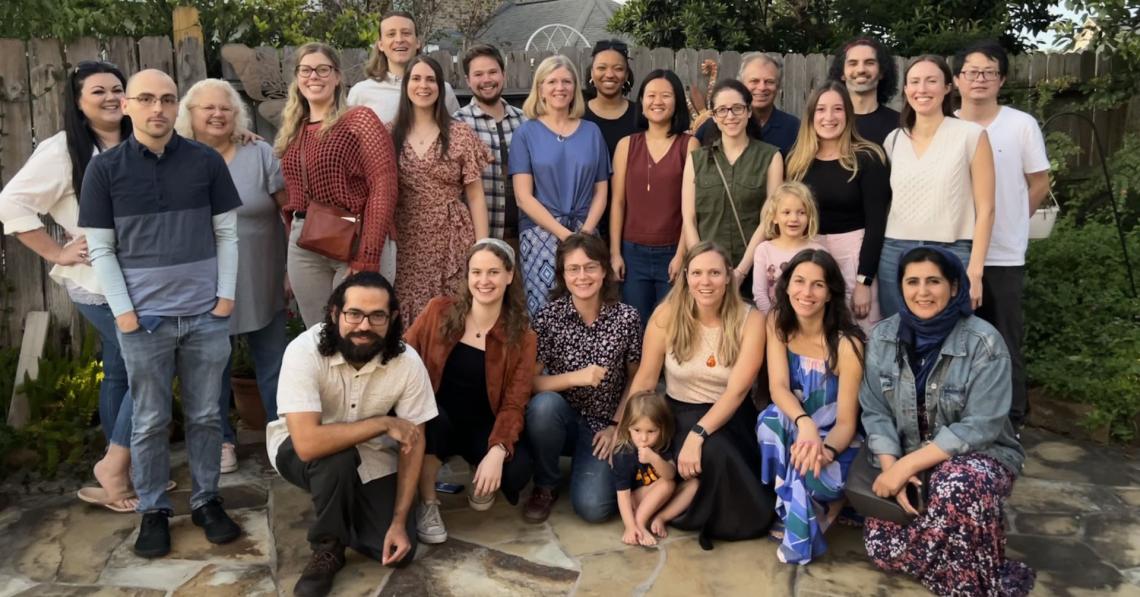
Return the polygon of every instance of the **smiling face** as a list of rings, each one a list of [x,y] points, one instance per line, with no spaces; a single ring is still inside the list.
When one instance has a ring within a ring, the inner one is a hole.
[[[752,95],[751,107],[755,110],[765,110],[772,107],[780,87],[780,71],[775,65],[763,60],[754,60],[741,72],[741,80]]]
[[[776,209],[775,220],[781,236],[789,238],[799,238],[804,235],[810,222],[807,210],[800,198],[790,194],[786,194],[779,198]]]
[[[479,102],[489,105],[497,103],[500,99],[505,79],[503,70],[495,59],[489,56],[478,56],[470,61],[468,67],[467,82],[474,95]]]
[[[664,124],[669,125],[674,115],[676,107],[676,99],[672,85],[664,78],[659,78],[649,81],[645,86],[642,101],[642,112],[650,123]]]
[[[631,440],[635,447],[640,448],[652,448],[657,445],[661,435],[661,428],[648,417],[644,416],[631,423],[628,429]]]
[[[417,36],[415,24],[412,20],[402,16],[391,16],[380,22],[380,37],[376,44],[377,49],[385,55],[389,64],[401,68],[409,62],[416,54],[421,46]]]
[[[599,298],[605,277],[605,269],[599,261],[591,259],[584,250],[579,248],[567,254],[563,262],[564,281],[568,290],[573,297],[581,301],[589,301]]]
[[[878,84],[881,79],[881,73],[875,49],[868,45],[861,45],[850,47],[846,53],[843,70],[843,79],[847,87],[852,94],[859,94],[877,91]]]
[[[699,308],[706,310],[718,310],[724,299],[730,278],[729,269],[723,257],[717,251],[707,251],[692,258],[687,267],[685,273],[689,292]]]
[[[513,278],[513,272],[509,270],[500,258],[489,250],[480,250],[473,254],[468,262],[467,283],[474,302],[489,306],[500,304]]]
[[[951,88],[950,82],[946,80],[944,73],[935,63],[925,60],[916,63],[907,71],[904,88],[904,93],[910,106],[917,114],[925,116],[941,113],[943,100],[950,92]]]
[[[824,270],[821,266],[810,262],[801,262],[793,271],[789,279],[787,290],[792,308],[799,317],[808,318],[822,314],[830,297]]]
[[[221,89],[213,87],[205,87],[196,92],[193,102],[190,106],[192,130],[196,139],[209,138],[225,139],[232,136],[235,128],[235,108],[232,104],[230,94]]]
[[[576,83],[572,74],[567,68],[559,67],[552,71],[542,82],[540,88],[540,96],[548,109],[555,111],[568,111],[573,100]]]
[[[337,86],[341,83],[341,77],[332,60],[320,52],[316,51],[301,57],[298,63],[298,70],[296,82],[303,97],[311,103],[325,104],[334,100]],[[327,70],[327,76],[322,77],[320,71]]]
[[[724,88],[717,93],[713,101],[713,108],[714,114],[722,108],[727,108],[723,117],[716,117],[715,121],[723,137],[737,137],[745,134],[748,120],[751,116],[745,108],[740,116],[732,112],[733,107],[747,106],[744,97],[736,90],[729,88]]]
[[[594,56],[591,69],[591,77],[595,87],[602,96],[609,98],[613,98],[622,94],[623,86],[628,78],[628,64],[622,54],[614,50],[604,50]]]
[[[439,85],[433,69],[427,64],[423,62],[415,64],[408,75],[408,83],[407,90],[409,98],[414,106],[424,108],[433,108],[439,96]]]
[[[125,93],[124,86],[116,76],[110,73],[95,73],[84,78],[77,103],[79,109],[95,129],[117,129],[123,117],[123,106],[122,99]]]
[[[976,101],[995,101],[1006,79],[1000,75],[1000,65],[998,61],[990,58],[981,52],[974,52],[965,57],[962,68],[955,81],[964,99]],[[968,77],[973,77],[972,82]]]
[[[837,91],[828,91],[820,95],[815,108],[813,119],[813,128],[817,136],[823,140],[830,140],[839,138],[844,131],[847,123],[846,111],[843,99]]]
[[[924,320],[933,318],[946,308],[950,300],[957,292],[956,284],[949,281],[935,262],[925,261],[910,263],[905,267],[901,290],[908,309],[918,318]]]
[[[389,310],[389,295],[386,289],[361,286],[354,286],[346,289],[343,309],[337,309],[334,305],[332,315],[336,322],[339,336],[338,350],[349,362],[364,362],[370,360],[382,351],[385,338],[392,318],[399,314]],[[359,323],[349,323],[346,317],[360,318]],[[384,321],[376,325],[370,321],[374,318]]]

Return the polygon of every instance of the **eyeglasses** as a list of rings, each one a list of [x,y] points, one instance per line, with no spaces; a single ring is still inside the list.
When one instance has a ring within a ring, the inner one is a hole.
[[[365,314],[364,312],[355,309],[351,309],[342,312],[343,319],[350,324],[359,324],[367,318],[371,326],[382,326],[387,324],[390,319],[390,314],[385,311],[377,311]]]
[[[981,80],[982,81],[996,81],[1002,76],[997,70],[967,70],[960,73],[966,80],[971,81]]]
[[[712,111],[715,118],[720,119],[728,118],[729,113],[738,117],[745,115],[749,109],[749,106],[742,104],[735,104],[731,106],[721,106],[713,109]]]
[[[153,107],[157,101],[161,103],[162,107],[167,108],[177,106],[178,102],[177,96],[169,94],[158,97],[152,94],[142,94],[132,97],[128,97],[125,99],[136,101],[145,107]]]
[[[227,115],[232,114],[235,110],[233,107],[225,105],[214,105],[196,105],[190,106],[191,108],[204,111],[208,113],[217,112]]]
[[[592,262],[585,265],[571,265],[565,267],[565,272],[570,275],[578,275],[583,272],[589,275],[595,275],[601,273],[602,269],[602,265],[596,262]]]
[[[320,65],[315,67],[311,67],[306,65],[298,65],[295,70],[295,74],[301,78],[310,78],[315,74],[317,78],[323,79],[329,77],[337,68],[331,65]]]

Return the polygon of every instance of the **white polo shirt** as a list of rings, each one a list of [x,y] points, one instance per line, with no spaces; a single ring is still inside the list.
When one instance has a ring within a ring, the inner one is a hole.
[[[338,353],[327,358],[317,351],[322,323],[303,332],[288,345],[283,358],[278,385],[277,401],[279,418],[266,427],[266,442],[269,459],[275,468],[278,449],[289,436],[285,415],[304,412],[321,412],[321,424],[353,422],[371,417],[388,415],[393,409],[395,416],[418,425],[434,418],[438,413],[429,375],[419,356],[411,346],[406,346],[403,353],[381,366],[379,356],[357,370]],[[358,471],[362,484],[397,472],[398,443],[384,434],[355,446],[360,456]]]

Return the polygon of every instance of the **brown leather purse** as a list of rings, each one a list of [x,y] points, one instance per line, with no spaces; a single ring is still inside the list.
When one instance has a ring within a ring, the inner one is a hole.
[[[312,197],[309,185],[305,154],[305,132],[302,130],[300,146],[303,191],[307,204],[305,219],[297,245],[302,248],[340,262],[350,262],[356,255],[359,245],[362,226],[362,214],[356,214],[327,202],[321,201]]]

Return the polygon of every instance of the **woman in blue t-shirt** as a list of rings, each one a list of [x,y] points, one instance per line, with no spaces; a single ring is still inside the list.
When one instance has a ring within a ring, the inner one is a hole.
[[[542,61],[536,71],[531,91],[522,108],[528,120],[514,133],[509,152],[509,172],[512,176],[517,205],[522,213],[520,219],[520,250],[529,312],[534,315],[545,305],[554,279],[554,256],[559,241],[577,231],[593,234],[605,209],[610,168],[608,151],[601,133],[595,124],[581,119],[585,108],[576,69],[571,59],[557,54]]]

